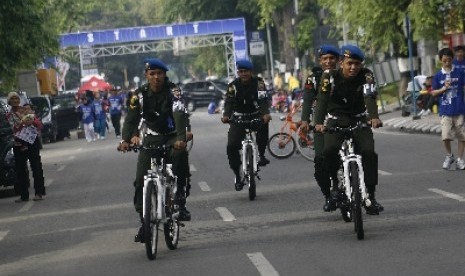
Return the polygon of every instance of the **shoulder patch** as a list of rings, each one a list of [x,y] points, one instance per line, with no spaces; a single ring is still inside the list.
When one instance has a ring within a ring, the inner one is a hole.
[[[132,109],[136,109],[139,102],[139,99],[137,95],[133,95],[130,100],[129,108]]]

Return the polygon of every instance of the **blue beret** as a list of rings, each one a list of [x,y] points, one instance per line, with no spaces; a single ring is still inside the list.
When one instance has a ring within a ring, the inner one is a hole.
[[[238,69],[240,69],[253,70],[253,65],[250,61],[243,59],[244,60],[240,60],[236,61],[237,70]]]
[[[365,58],[363,51],[359,48],[357,46],[348,44],[341,47],[341,54],[342,56],[356,59],[363,61]]]
[[[145,68],[145,70],[149,70],[160,69],[166,72],[167,71],[169,70],[167,66],[160,60],[155,58],[148,58],[144,60]]]
[[[318,52],[319,56],[325,55],[327,54],[331,54],[336,56],[337,58],[340,55],[339,50],[337,47],[330,45],[322,45],[318,48]]]

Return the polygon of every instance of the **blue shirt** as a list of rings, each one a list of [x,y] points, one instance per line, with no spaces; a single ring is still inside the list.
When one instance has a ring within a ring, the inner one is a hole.
[[[92,104],[94,107],[95,114],[96,120],[99,120],[106,119],[105,113],[103,109],[103,104],[102,100],[98,99],[99,100],[95,99]]]
[[[442,69],[440,70],[434,75],[432,83],[432,87],[434,90],[441,89],[444,85],[446,77],[449,73],[451,80],[451,85],[446,92],[438,96],[439,104],[439,116],[454,116],[462,114],[465,114],[464,90],[465,78],[465,72],[456,68],[457,67],[453,66],[451,72],[447,72]]]
[[[465,71],[465,59],[463,59],[460,61],[456,60],[458,59],[453,59],[452,63],[454,66],[455,67],[460,70]]]
[[[108,99],[110,106],[109,111],[110,115],[117,115],[122,113],[123,98],[121,96],[117,95],[115,96],[110,96]]]
[[[82,104],[79,106],[79,110],[81,115],[81,121],[84,125],[85,124],[93,123],[95,119],[94,111],[94,107],[93,104],[90,104],[86,105]]]

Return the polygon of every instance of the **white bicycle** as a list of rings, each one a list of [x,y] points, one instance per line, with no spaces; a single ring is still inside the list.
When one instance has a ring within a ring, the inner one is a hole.
[[[172,250],[176,249],[178,244],[179,238],[180,227],[184,225],[178,220],[179,212],[179,206],[175,203],[175,199],[177,187],[177,178],[172,171],[172,164],[167,164],[166,162],[172,146],[166,145],[151,148],[143,146],[131,147],[133,151],[141,150],[148,151],[151,156],[151,167],[144,176],[143,197],[143,205],[144,237],[147,256],[151,261],[156,258],[158,243],[158,232],[159,224],[163,222],[165,241],[168,248]]]
[[[365,184],[363,167],[361,155],[355,153],[353,138],[353,132],[358,129],[365,128],[371,128],[368,124],[360,122],[356,124],[348,127],[332,127],[328,128],[328,132],[331,133],[339,132],[344,134],[344,140],[339,151],[341,162],[341,166],[337,173],[338,175],[338,187],[333,187],[332,193],[336,193],[337,201],[337,207],[340,208],[343,219],[347,222],[354,221],[354,229],[357,234],[357,238],[360,240],[364,239],[364,233],[362,213],[362,206],[371,207],[371,202],[368,196]]]
[[[257,146],[254,139],[253,132],[257,130],[263,123],[261,119],[248,119],[240,117],[232,117],[230,123],[241,127],[245,129],[245,135],[242,144],[241,158],[242,164],[242,171],[243,179],[244,183],[249,186],[249,199],[254,200],[256,196],[256,182],[255,178],[259,179],[258,173]]]

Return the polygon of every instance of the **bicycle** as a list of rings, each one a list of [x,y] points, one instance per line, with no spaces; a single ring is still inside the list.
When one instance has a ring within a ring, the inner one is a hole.
[[[285,122],[281,127],[279,132],[272,135],[268,140],[267,149],[273,157],[280,159],[284,159],[293,155],[297,149],[300,154],[306,159],[313,162],[315,154],[313,143],[313,132],[311,131],[303,132],[300,128],[302,121],[293,121],[293,115],[296,113],[297,109],[288,113],[287,116],[281,116],[280,120]]]
[[[132,146],[130,149],[134,151],[143,150],[150,152],[151,158],[151,166],[144,177],[143,196],[143,209],[144,235],[147,258],[153,261],[156,257],[158,245],[158,232],[159,224],[163,223],[164,234],[167,247],[171,250],[176,249],[178,244],[180,232],[180,228],[185,225],[178,220],[179,211],[176,203],[175,205],[175,199],[177,188],[177,178],[172,171],[172,164],[167,164],[166,160],[171,150],[172,146],[168,145],[163,145],[156,147]]]
[[[367,207],[371,206],[371,202],[368,197],[364,179],[364,173],[361,155],[355,153],[353,138],[353,132],[358,129],[371,127],[367,123],[358,122],[357,124],[347,127],[332,127],[328,128],[328,132],[331,133],[339,132],[344,134],[344,140],[339,151],[341,166],[337,173],[338,182],[338,186],[333,185],[332,196],[337,198],[337,206],[340,210],[344,221],[349,222],[354,221],[354,229],[357,234],[357,238],[360,240],[364,240],[364,232],[362,214],[362,205]]]
[[[249,191],[249,200],[254,200],[256,196],[256,184],[255,177],[260,180],[260,177],[258,176],[257,153],[257,146],[255,140],[253,136],[253,132],[257,130],[262,124],[262,119],[247,119],[241,116],[231,117],[230,123],[241,127],[245,129],[245,135],[242,144],[241,159],[242,163],[241,170],[242,168],[243,182],[249,186],[248,193]]]

